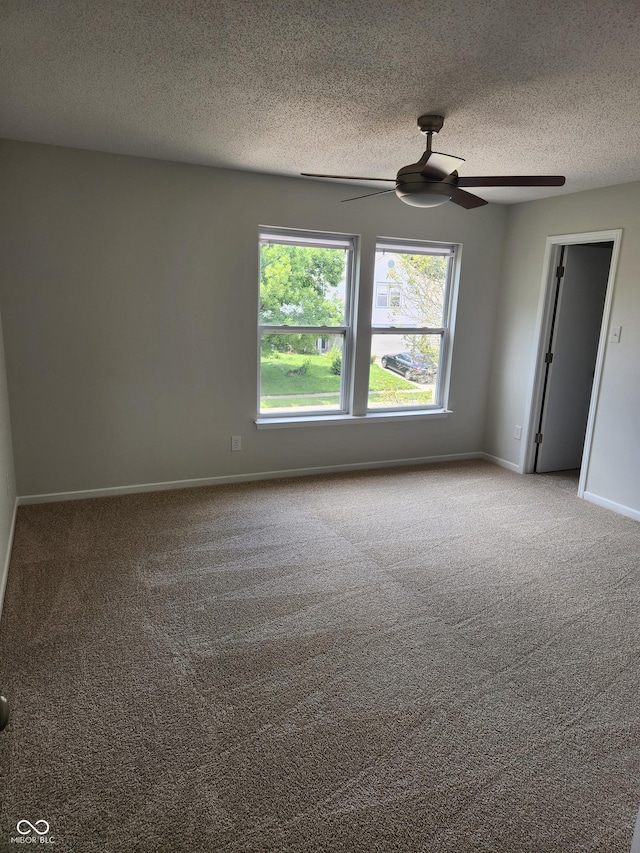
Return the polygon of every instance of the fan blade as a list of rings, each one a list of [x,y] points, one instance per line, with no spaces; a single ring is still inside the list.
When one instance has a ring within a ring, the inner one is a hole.
[[[393,189],[385,190],[367,194],[360,196],[342,200],[342,203],[369,197],[375,195],[383,194],[388,193],[395,192],[395,188]]]
[[[460,162],[464,162],[463,158],[460,158],[453,155],[447,155],[436,152],[431,152],[427,157],[427,159],[421,171],[422,176],[427,177],[433,177],[440,180],[447,177],[458,168]]]
[[[333,175],[313,173],[299,173],[303,176],[338,179],[343,180],[351,180],[376,181],[395,182],[395,178],[391,179],[370,177],[354,176]]]
[[[536,186],[563,186],[565,183],[565,176],[507,176],[503,177],[459,177],[458,182],[458,186],[463,187],[513,187]]]
[[[451,197],[451,201],[466,209],[471,209],[485,205],[489,202],[463,190],[456,188]]]

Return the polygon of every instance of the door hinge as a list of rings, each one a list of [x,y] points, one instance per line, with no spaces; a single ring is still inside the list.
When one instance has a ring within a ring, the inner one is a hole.
[[[565,267],[561,265],[557,267],[556,274],[557,278],[559,278],[563,277],[565,273]]]
[[[535,436],[535,443],[537,444],[541,444],[543,439],[543,434],[541,433],[537,433]]]
[[[545,363],[547,364],[551,364],[553,360],[553,353],[549,352],[545,354]]]

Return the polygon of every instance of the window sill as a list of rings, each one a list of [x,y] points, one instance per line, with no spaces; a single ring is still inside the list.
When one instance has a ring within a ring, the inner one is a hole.
[[[271,418],[267,417],[260,417],[255,420],[256,428],[261,429],[266,429],[292,427],[309,427],[339,424],[395,422],[407,420],[417,420],[448,417],[453,411],[446,409],[433,409],[428,411],[392,412],[370,412],[362,416],[356,416],[347,414],[333,415],[317,415],[313,414],[307,416]]]

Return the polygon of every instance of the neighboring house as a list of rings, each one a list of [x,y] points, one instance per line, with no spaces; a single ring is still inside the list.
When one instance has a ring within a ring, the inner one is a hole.
[[[372,313],[372,326],[401,325],[415,325],[415,318],[402,312],[405,304],[403,277],[397,263],[397,256],[392,253],[385,252],[377,255],[375,265],[375,271]],[[372,354],[379,358],[386,354],[399,352],[393,340],[374,335],[372,342]]]
[[[396,325],[413,324],[414,320],[411,316],[403,313],[403,286],[402,275],[397,264],[397,256],[391,253],[382,253],[376,257],[372,317],[372,324],[382,326],[392,323]]]

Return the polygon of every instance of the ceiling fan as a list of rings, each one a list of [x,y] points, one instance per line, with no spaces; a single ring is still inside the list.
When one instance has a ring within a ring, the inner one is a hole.
[[[432,151],[432,135],[441,131],[445,117],[426,113],[418,118],[418,126],[427,139],[425,152],[418,162],[400,168],[395,179],[332,175],[312,173],[300,173],[304,176],[345,180],[382,181],[395,183],[395,188],[367,194],[344,200],[351,201],[375,195],[394,192],[404,202],[412,206],[425,208],[437,206],[451,201],[467,210],[485,205],[487,201],[465,190],[461,187],[512,187],[535,186],[562,186],[565,182],[564,176],[515,176],[493,177],[459,177],[457,170],[464,158]]]

